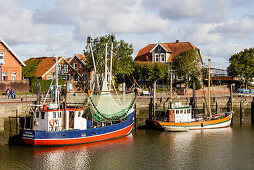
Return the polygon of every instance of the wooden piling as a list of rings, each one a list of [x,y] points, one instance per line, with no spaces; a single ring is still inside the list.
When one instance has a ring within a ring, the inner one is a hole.
[[[254,124],[254,98],[253,96],[253,101],[251,103],[251,123]]]
[[[195,119],[196,117],[196,96],[195,91],[196,87],[195,86],[195,82],[193,82],[193,92],[192,105],[194,116]]]
[[[240,124],[242,124],[242,102],[240,102]]]
[[[16,110],[16,134],[18,134],[18,110]]]
[[[206,110],[205,103],[203,103],[203,118],[204,118],[206,114]]]
[[[218,114],[218,102],[216,100],[216,114]]]
[[[155,110],[156,96],[156,81],[154,81],[154,85],[153,96],[153,104],[154,106],[153,109],[154,107],[153,112],[153,118],[155,118]]]

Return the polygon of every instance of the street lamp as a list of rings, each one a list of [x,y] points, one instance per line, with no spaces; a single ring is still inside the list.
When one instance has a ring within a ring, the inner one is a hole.
[[[2,67],[3,63],[2,62],[0,63],[1,67],[1,82],[2,80]]]

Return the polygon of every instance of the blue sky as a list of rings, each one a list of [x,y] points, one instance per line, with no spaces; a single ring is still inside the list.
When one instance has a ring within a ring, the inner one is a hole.
[[[157,1],[153,0],[50,0],[0,0],[0,6],[1,10],[0,17],[0,35],[23,61],[31,57],[48,56],[52,56],[55,50],[57,55],[63,55],[67,57],[71,57],[76,53],[81,53],[85,47],[86,39],[88,35],[93,37],[100,36],[107,34],[115,34],[118,40],[122,39],[129,43],[133,44],[135,57],[138,50],[151,43],[164,42],[173,42],[177,39],[181,41],[188,41],[192,43],[200,49],[205,62],[207,61],[208,56],[211,56],[213,67],[225,68],[229,65],[228,60],[230,56],[246,48],[253,47],[254,41],[254,13],[252,9],[254,6],[254,1],[250,0],[164,0]]]

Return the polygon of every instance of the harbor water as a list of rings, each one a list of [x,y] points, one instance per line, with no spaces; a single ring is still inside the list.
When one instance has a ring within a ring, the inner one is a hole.
[[[57,147],[33,147],[4,145],[0,146],[0,170],[25,169],[80,169],[146,169],[254,169],[254,128],[248,121],[240,125],[239,120],[235,119],[232,127],[222,129],[200,130],[185,132],[168,132],[146,129],[141,129],[133,130],[132,134],[126,137],[113,140],[81,145]]]

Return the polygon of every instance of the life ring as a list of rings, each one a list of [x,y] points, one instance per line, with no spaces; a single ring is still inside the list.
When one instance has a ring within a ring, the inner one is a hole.
[[[52,126],[53,126],[55,122],[54,123],[54,119],[52,119],[49,121],[49,125]]]

